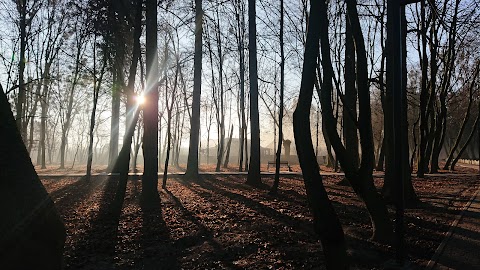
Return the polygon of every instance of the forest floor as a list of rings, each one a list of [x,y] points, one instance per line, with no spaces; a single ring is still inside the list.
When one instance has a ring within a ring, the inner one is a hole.
[[[310,269],[324,269],[323,256],[318,236],[313,232],[311,215],[308,209],[303,181],[300,176],[281,176],[279,195],[275,196],[268,195],[268,186],[272,185],[273,176],[263,176],[265,187],[256,189],[244,184],[246,175],[203,176],[196,181],[185,181],[175,176],[169,178],[166,191],[159,188],[161,202],[151,210],[143,209],[140,203],[141,181],[129,180],[121,214],[109,211],[118,182],[106,176],[95,176],[89,183],[77,177],[45,178],[41,180],[52,197],[65,223],[67,231],[64,259],[65,269]],[[406,210],[406,244],[409,260],[413,266],[420,269],[426,266],[461,208],[471,197],[479,186],[478,175],[468,174],[469,169],[463,169],[456,175],[428,176],[424,179],[413,178],[414,186],[422,202],[417,208]],[[364,205],[349,187],[336,185],[344,177],[337,175],[324,177],[324,183],[345,231],[354,269],[381,269],[386,261],[394,257],[395,248],[368,240],[372,232],[369,217]],[[383,179],[375,176],[375,184],[380,187]],[[389,208],[393,220],[394,208]]]
[[[43,170],[40,166],[35,166],[36,172],[40,175],[55,175],[78,174],[85,174],[86,170],[86,165],[82,165],[68,166],[61,170],[58,165],[49,165]],[[452,171],[440,169],[438,173],[459,174],[478,173],[479,169],[479,165],[463,164],[459,163],[456,167],[456,171]],[[181,164],[178,166],[169,166],[167,171],[170,173],[181,173],[185,172],[186,164]],[[199,172],[215,172],[216,166],[210,163],[211,164],[203,164],[199,165]],[[94,165],[92,168],[92,174],[98,174],[107,172],[107,165]],[[226,169],[222,165],[219,172],[238,172],[238,165],[229,165]],[[276,168],[262,163],[260,171],[274,173]],[[326,173],[335,173],[333,168],[322,165],[320,167],[321,172]],[[292,172],[301,172],[301,168],[297,163],[290,166]],[[140,164],[137,168],[137,173],[143,173],[143,166]],[[281,166],[281,172],[285,172],[289,169],[285,166]],[[163,167],[159,165],[159,173],[163,173]],[[441,168],[444,164],[439,164]],[[373,172],[376,173],[384,173],[382,172]]]

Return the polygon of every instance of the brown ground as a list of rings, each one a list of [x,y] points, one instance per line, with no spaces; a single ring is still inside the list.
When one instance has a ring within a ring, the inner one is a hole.
[[[38,174],[81,174],[86,172],[86,165],[75,165],[74,167],[68,166],[64,169],[59,169],[59,165],[48,165],[46,169],[42,169],[40,166],[35,166],[35,169]],[[440,168],[439,173],[452,173],[456,174],[473,173],[478,173],[479,169],[478,165],[460,164],[456,166],[456,171],[441,170]],[[215,172],[215,164],[201,164],[199,167],[199,171],[208,172]],[[180,167],[172,166],[168,166],[168,172],[185,172],[186,164],[180,164]],[[107,165],[94,165],[92,168],[92,173],[102,173],[107,171]],[[221,167],[219,171],[226,172],[238,172],[238,165],[230,165],[226,168]],[[261,164],[261,171],[275,172],[275,168],[270,166],[269,168],[266,164]],[[301,168],[298,164],[290,165],[292,172],[301,172]],[[322,172],[334,172],[332,168],[321,165],[320,168]],[[143,172],[143,165],[137,165],[137,172]],[[281,171],[286,171],[289,169],[285,166],[281,166]],[[163,166],[159,166],[159,172],[163,172]],[[440,163],[440,167],[444,166]]]
[[[279,196],[271,197],[265,189],[254,189],[244,184],[245,176],[206,176],[195,182],[185,182],[178,178],[170,178],[165,191],[160,189],[161,205],[150,211],[145,211],[140,205],[141,181],[129,181],[122,213],[116,214],[109,209],[117,182],[102,176],[93,178],[88,184],[78,178],[48,179],[41,180],[53,198],[65,222],[67,229],[65,256],[66,269],[240,269],[322,269],[324,265],[320,242],[312,229],[312,219],[307,206],[303,182],[299,176],[281,177]],[[428,177],[423,180],[414,180],[415,187],[422,201],[418,209],[407,210],[407,247],[410,261],[419,268],[425,267],[459,210],[472,195],[478,185],[478,177],[474,175],[459,175],[454,177],[450,176]],[[350,188],[336,185],[342,176],[324,177],[324,182],[345,230],[354,266],[359,269],[381,269],[384,261],[394,257],[394,248],[368,241],[371,231],[369,218],[363,205]],[[272,177],[263,177],[264,183],[271,185]],[[375,178],[376,184],[380,186],[382,178]]]

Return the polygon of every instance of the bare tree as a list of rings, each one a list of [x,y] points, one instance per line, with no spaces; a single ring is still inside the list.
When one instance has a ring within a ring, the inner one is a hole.
[[[261,184],[260,165],[260,128],[259,124],[258,87],[257,51],[256,42],[256,0],[248,0],[249,33],[248,35],[249,41],[249,67],[250,89],[250,105],[251,139],[250,162],[246,184],[255,186]]]
[[[308,26],[302,77],[300,92],[297,105],[293,117],[294,132],[297,152],[305,185],[309,206],[314,218],[314,230],[320,237],[325,256],[327,269],[348,269],[349,264],[347,256],[345,239],[342,227],[323,185],[317,161],[314,152],[310,128],[305,128],[305,126],[310,126],[310,109],[312,101],[313,91],[314,84],[316,80],[316,62],[318,58],[319,46],[319,38],[323,29],[321,26],[326,22],[326,3],[323,1],[310,1],[310,11],[312,15],[308,21]]]
[[[202,52],[203,19],[202,0],[195,0],[195,43],[194,66],[194,85],[192,105],[192,113],[190,135],[189,151],[186,171],[184,176],[188,179],[198,179],[198,150],[200,126],[200,109],[201,87]]]
[[[144,201],[148,203],[153,202],[159,199],[157,187],[158,183],[158,102],[159,98],[158,87],[158,66],[157,43],[157,0],[146,0],[146,62],[147,66],[146,70],[147,78],[146,90],[145,95],[146,103],[143,110],[144,122],[143,150],[144,162],[144,172],[142,182],[142,197]]]

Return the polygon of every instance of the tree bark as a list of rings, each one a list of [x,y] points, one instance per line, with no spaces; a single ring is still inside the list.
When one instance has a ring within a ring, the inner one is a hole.
[[[224,168],[228,168],[229,161],[230,155],[231,145],[233,134],[233,124],[230,129],[230,133],[229,138],[227,144],[225,157],[223,166]]]
[[[313,89],[316,78],[316,60],[318,59],[319,45],[319,39],[322,29],[321,25],[326,22],[321,20],[322,16],[326,14],[326,4],[322,1],[310,1],[312,15],[308,22],[307,40],[305,46],[305,53],[300,91],[297,106],[293,115],[293,122],[295,139],[297,152],[301,168],[310,209],[314,219],[314,230],[320,237],[326,262],[327,269],[349,269],[349,261],[347,256],[345,239],[342,227],[331,202],[323,185],[317,161],[315,157],[310,128],[304,128],[310,126],[310,111],[313,93]]]
[[[458,133],[454,144],[450,151],[444,167],[445,170],[449,169],[452,161],[453,161],[455,152],[460,144],[464,132],[471,114],[471,109],[473,102],[473,96],[476,80],[480,71],[480,61],[476,62],[476,67],[474,72],[473,77],[469,86],[469,100],[462,124],[460,129]]]
[[[17,1],[17,11],[19,12],[20,42],[20,46],[19,67],[18,74],[19,78],[18,97],[16,107],[16,123],[18,128],[21,133],[22,139],[25,140],[26,135],[23,128],[24,116],[24,105],[26,98],[26,93],[24,80],[25,60],[25,55],[27,39],[26,34],[26,21],[27,5],[27,1]]]
[[[350,23],[348,23],[348,14],[347,16],[345,50],[345,70],[344,74],[345,84],[345,91],[343,109],[343,132],[346,151],[352,158],[354,167],[358,169],[359,163],[359,156],[358,141],[356,121],[357,121],[357,93],[355,76],[356,78],[355,61],[355,46]]]
[[[0,239],[0,260],[4,269],[62,269],[62,258],[63,248],[66,236],[62,220],[55,208],[54,204],[37,175],[19,131],[8,101],[2,86],[0,84],[0,131],[3,137],[0,141],[0,186],[0,196],[2,200],[0,210],[2,217],[0,228],[2,235]]]
[[[280,56],[281,60],[280,65],[280,100],[279,109],[278,124],[279,128],[277,149],[275,161],[276,161],[275,172],[274,183],[270,190],[270,193],[273,194],[277,193],[280,177],[280,165],[282,148],[283,136],[283,126],[284,104],[284,80],[285,66],[284,43],[284,1],[280,0],[280,34],[279,38],[280,46]],[[318,120],[317,122],[317,149],[318,147]],[[317,152],[315,155],[315,159],[317,162]],[[313,89],[312,94],[313,96]]]
[[[146,103],[144,106],[144,126],[143,145],[144,167],[144,172],[142,182],[142,200],[145,206],[149,205],[153,206],[159,199],[158,191],[157,187],[158,183],[158,103],[159,99],[158,86],[158,65],[157,42],[157,0],[146,0],[146,60],[147,66],[146,70],[147,78],[146,91],[145,95]]]
[[[390,242],[393,235],[393,228],[391,222],[388,217],[388,212],[385,204],[376,189],[373,183],[373,167],[374,163],[373,148],[373,139],[371,121],[370,94],[368,83],[367,61],[364,43],[356,7],[356,1],[349,0],[347,3],[347,8],[349,23],[351,23],[356,52],[356,77],[358,90],[359,108],[359,118],[358,122],[359,129],[361,150],[362,150],[360,167],[358,170],[353,166],[354,162],[350,155],[346,151],[336,130],[336,124],[331,103],[331,96],[333,89],[332,78],[333,80],[333,70],[330,53],[330,43],[328,35],[328,22],[326,8],[319,14],[321,18],[321,36],[320,34],[323,72],[323,81],[320,93],[322,108],[322,114],[328,136],[347,179],[350,183],[354,190],[365,203],[370,215],[373,227],[373,232],[372,239],[383,242]]]
[[[256,0],[248,0],[249,32],[249,57],[250,91],[250,117],[251,123],[250,162],[247,179],[246,183],[253,186],[257,186],[261,184],[260,165],[260,136],[259,117],[258,94],[258,81],[257,58],[256,33]]]
[[[186,171],[185,174],[185,178],[188,179],[193,180],[198,178],[198,150],[200,126],[200,109],[201,87],[202,52],[203,20],[202,0],[195,0],[195,42],[194,65],[194,85],[192,105],[192,112],[188,158]]]
[[[472,128],[471,132],[466,141],[460,150],[457,156],[452,162],[450,168],[451,171],[455,170],[455,166],[458,161],[462,156],[467,147],[470,143],[475,133],[478,131],[477,128],[479,122],[480,116],[480,102],[479,104],[479,110],[475,121],[472,127]]]

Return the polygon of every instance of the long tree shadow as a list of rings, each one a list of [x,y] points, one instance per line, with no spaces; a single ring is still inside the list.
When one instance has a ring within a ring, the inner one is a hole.
[[[213,200],[215,196],[210,196],[204,189],[244,205],[249,209],[259,214],[272,219],[279,223],[287,226],[291,228],[296,232],[302,232],[306,238],[313,239],[317,237],[313,230],[311,222],[302,218],[298,218],[284,213],[274,208],[265,205],[256,200],[235,192],[229,186],[225,181],[219,181],[214,179],[206,178],[197,182],[199,188],[193,186],[189,186],[190,189],[201,197]],[[372,250],[368,255],[372,258],[381,262],[385,256],[381,257],[383,250],[373,243],[368,240],[369,234],[371,230],[368,218],[368,214],[364,208],[354,205],[346,205],[340,202],[332,201],[340,216],[348,216],[348,222],[344,227],[354,230],[354,235],[347,235],[348,242],[355,238],[355,245],[350,246],[358,251],[366,249]],[[277,228],[271,224],[264,225],[260,224],[260,231],[269,232],[274,232]],[[361,256],[356,255],[352,258],[354,264],[360,265],[366,260],[362,257],[366,256],[364,251]],[[311,256],[304,252],[295,252],[296,256],[305,257]],[[296,245],[294,242],[283,248],[294,250]],[[288,235],[282,235],[281,238],[289,239]],[[279,190],[278,194],[282,194],[283,190]],[[370,228],[365,231],[365,227]],[[255,225],[248,225],[251,227]]]
[[[82,191],[92,184],[92,183],[87,181],[83,181],[79,179],[71,183],[69,183],[64,186],[63,187],[49,193],[50,197],[55,201],[73,195],[72,193],[77,191],[78,190]],[[62,181],[60,180],[55,180],[58,181]]]
[[[97,214],[92,220],[90,224],[90,228],[83,237],[82,241],[79,241],[72,259],[71,265],[72,269],[83,268],[84,264],[93,265],[98,269],[115,269],[115,248],[118,238],[118,227],[122,204],[115,201],[115,196],[118,184],[118,177],[110,176],[108,178],[101,197]]]
[[[181,269],[178,259],[179,252],[175,247],[172,242],[169,229],[164,221],[162,213],[161,200],[157,191],[155,199],[153,198],[147,202],[141,200],[140,204],[142,213],[141,242],[141,252],[143,252],[142,265],[142,269]]]
[[[207,227],[190,211],[184,206],[180,199],[173,194],[170,190],[166,189],[165,188],[165,192],[169,200],[173,201],[175,206],[180,210],[184,219],[196,225],[198,230],[195,234],[191,235],[181,238],[174,242],[174,246],[177,248],[181,248],[184,255],[189,248],[195,246],[200,245],[206,242],[214,249],[209,252],[221,257],[225,259],[226,266],[231,269],[239,268],[231,263],[231,256],[218,241],[215,240],[213,231]],[[212,265],[204,267],[212,267]]]

